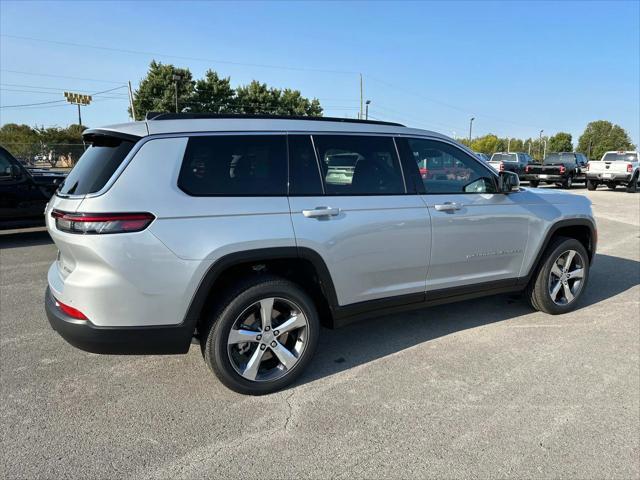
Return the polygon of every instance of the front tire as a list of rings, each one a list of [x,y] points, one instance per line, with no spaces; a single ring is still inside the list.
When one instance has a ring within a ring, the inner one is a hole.
[[[209,326],[203,334],[202,347],[204,359],[209,367],[224,385],[240,394],[261,395],[281,390],[295,381],[310,363],[316,348],[319,335],[320,325],[317,310],[309,295],[293,282],[278,277],[265,275],[249,279],[225,294],[209,320]]]
[[[562,188],[567,189],[571,189],[573,184],[573,180],[572,176],[568,176],[562,183]]]
[[[587,179],[586,184],[587,188],[589,191],[593,191],[597,189],[598,183],[595,181]]]
[[[574,309],[587,284],[590,264],[588,255],[584,246],[576,239],[564,237],[558,237],[553,240],[543,256],[542,263],[535,276],[531,281],[526,292],[528,299],[534,309],[553,315],[566,313]]]

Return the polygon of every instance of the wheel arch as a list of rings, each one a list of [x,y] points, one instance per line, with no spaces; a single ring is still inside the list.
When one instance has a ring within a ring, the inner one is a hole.
[[[539,249],[527,275],[523,277],[519,283],[527,284],[533,278],[540,267],[544,259],[544,254],[552,240],[557,237],[562,236],[570,238],[574,238],[581,242],[587,251],[590,263],[592,262],[595,255],[597,243],[597,229],[595,223],[587,218],[582,219],[570,219],[558,221],[550,227]]]
[[[333,328],[333,311],[338,306],[337,297],[331,276],[325,262],[317,252],[309,248],[293,246],[289,247],[277,247],[246,250],[227,254],[215,261],[208,269],[201,280],[189,304],[183,323],[195,331],[200,323],[207,318],[208,309],[214,304],[216,293],[224,290],[227,283],[248,275],[258,275],[264,271],[294,280],[311,295],[317,307],[323,324]]]

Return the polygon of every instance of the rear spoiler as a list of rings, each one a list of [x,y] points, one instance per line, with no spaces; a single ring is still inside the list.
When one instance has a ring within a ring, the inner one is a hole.
[[[92,143],[98,138],[103,137],[115,138],[128,141],[137,142],[143,136],[139,136],[127,133],[120,132],[115,130],[99,129],[88,129],[83,132],[83,138],[85,142]]]

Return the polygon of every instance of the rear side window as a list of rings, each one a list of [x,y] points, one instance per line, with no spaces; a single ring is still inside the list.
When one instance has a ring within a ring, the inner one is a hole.
[[[316,135],[314,140],[318,154],[326,195],[382,195],[405,194],[402,174],[393,139],[388,137],[339,135]]]
[[[186,193],[195,196],[278,196],[287,194],[287,168],[286,139],[284,135],[223,135],[219,136],[197,136],[189,139],[178,180],[178,186]]]
[[[59,193],[65,195],[83,195],[97,192],[103,188],[121,164],[133,147],[135,142],[127,140],[105,136],[97,136],[93,138],[91,146],[86,150],[59,189]]]

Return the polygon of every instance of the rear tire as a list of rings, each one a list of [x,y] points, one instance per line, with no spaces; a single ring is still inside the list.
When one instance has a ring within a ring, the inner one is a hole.
[[[283,389],[295,381],[303,372],[311,361],[318,342],[320,323],[316,307],[309,295],[293,282],[274,276],[260,275],[246,280],[224,294],[209,319],[208,326],[203,333],[201,346],[205,362],[223,384],[238,393],[252,395],[263,395]]]
[[[529,183],[530,187],[535,188],[537,188],[539,185],[539,181],[535,180],[530,180]]]
[[[593,191],[597,189],[598,185],[599,184],[595,181],[587,179],[586,182],[586,186],[589,191]]]
[[[564,237],[555,237],[545,252],[539,268],[527,287],[526,295],[532,307],[537,310],[554,315],[566,313],[574,309],[587,285],[590,264],[587,252],[584,246],[576,239]]]

